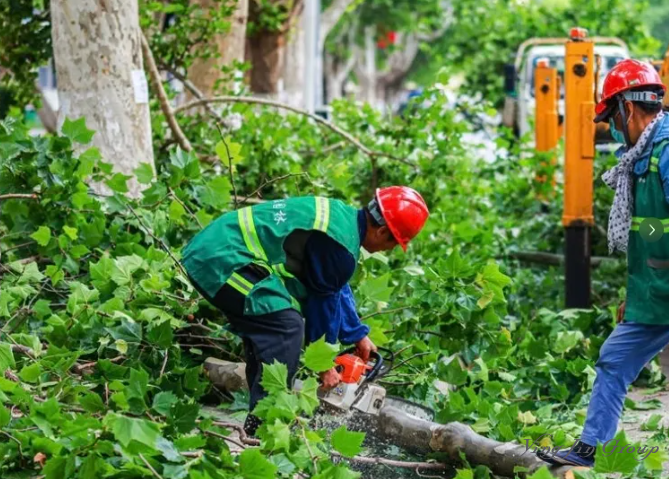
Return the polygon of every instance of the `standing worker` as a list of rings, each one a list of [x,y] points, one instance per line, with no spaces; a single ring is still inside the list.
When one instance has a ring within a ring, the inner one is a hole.
[[[538,453],[540,459],[553,464],[591,466],[594,462],[595,449],[598,443],[604,444],[615,437],[628,387],[635,381],[645,364],[656,356],[669,342],[669,147],[669,118],[662,110],[662,100],[666,89],[654,68],[649,64],[633,60],[624,60],[616,65],[604,79],[602,99],[597,105],[595,122],[609,122],[613,138],[624,145],[616,153],[619,164],[603,175],[604,182],[616,191],[608,227],[609,250],[627,252],[628,272],[627,297],[618,310],[618,325],[602,346],[596,366],[596,377],[581,439],[569,449],[552,454]]]
[[[408,242],[420,232],[430,212],[419,193],[408,187],[393,186],[376,190],[375,198],[365,208],[358,210],[338,200],[316,197],[300,197],[271,201],[224,214],[195,236],[184,249],[182,262],[193,285],[207,301],[225,313],[233,332],[242,338],[246,357],[246,375],[250,391],[250,412],[266,394],[261,385],[262,363],[270,364],[276,360],[287,365],[289,384],[297,371],[303,340],[310,343],[324,336],[328,343],[356,344],[356,355],[366,361],[376,347],[368,337],[369,327],[360,323],[349,282],[355,270],[361,246],[370,253],[392,250],[398,243],[406,252]],[[319,375],[325,389],[335,387],[341,380],[338,372],[333,368]],[[258,418],[249,413],[244,426],[247,433],[253,435],[260,424]]]

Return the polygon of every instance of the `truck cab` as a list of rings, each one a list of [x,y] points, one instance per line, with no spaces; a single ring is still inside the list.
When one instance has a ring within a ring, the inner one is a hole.
[[[516,77],[511,81],[507,77],[507,85],[511,84],[512,91],[507,87],[507,104],[505,105],[504,124],[514,129],[518,136],[522,137],[533,130],[533,120],[536,105],[535,94],[535,73],[538,61],[542,59],[547,59],[551,67],[556,68],[560,79],[560,98],[558,102],[558,113],[561,123],[564,117],[565,108],[564,101],[564,80],[565,46],[566,39],[532,39],[523,43],[519,49],[512,72],[506,75],[512,74]],[[618,39],[595,37],[595,56],[599,58],[599,74],[596,81],[597,87],[597,99],[601,94],[603,79],[615,64],[630,57],[628,49],[625,43]],[[599,150],[613,148],[612,139],[606,127],[598,129],[596,137]],[[513,102],[513,106],[509,108],[509,98]]]

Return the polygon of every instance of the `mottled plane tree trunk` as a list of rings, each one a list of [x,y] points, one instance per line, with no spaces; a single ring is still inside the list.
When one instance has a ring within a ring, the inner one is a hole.
[[[51,0],[52,36],[60,106],[58,117],[58,129],[62,127],[66,117],[73,120],[85,116],[87,127],[96,131],[92,141],[93,145],[98,147],[105,161],[112,164],[115,171],[134,176],[133,171],[142,163],[149,163],[153,167],[153,153],[147,84],[143,68],[137,0]],[[134,177],[128,182],[129,196],[139,196],[140,187]],[[103,193],[101,186],[97,185],[98,192]]]

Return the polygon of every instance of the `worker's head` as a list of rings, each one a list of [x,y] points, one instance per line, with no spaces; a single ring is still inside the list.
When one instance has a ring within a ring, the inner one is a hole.
[[[362,245],[368,252],[389,251],[399,244],[405,252],[409,241],[417,235],[423,227],[429,215],[428,209],[421,195],[411,188],[407,187],[392,186],[384,188],[377,189],[375,197],[365,208],[367,220],[367,229],[365,237],[362,241]]]
[[[597,104],[595,122],[609,122],[611,133],[615,140],[625,144],[628,148],[635,145],[645,128],[662,109],[662,101],[666,88],[662,83],[659,75],[651,64],[634,60],[624,60],[616,65],[607,75],[604,81],[601,101]]]

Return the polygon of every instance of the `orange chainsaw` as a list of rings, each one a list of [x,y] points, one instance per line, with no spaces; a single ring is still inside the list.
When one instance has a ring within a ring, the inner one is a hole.
[[[335,359],[336,369],[340,374],[343,382],[328,391],[319,390],[319,397],[322,403],[341,411],[355,410],[374,415],[378,414],[385,402],[386,396],[385,388],[373,382],[385,375],[392,367],[394,356],[392,352],[384,349],[384,353],[389,353],[390,360],[384,362],[384,358],[377,352],[370,353],[370,362],[366,362],[354,354],[355,348],[350,348],[342,353]]]

